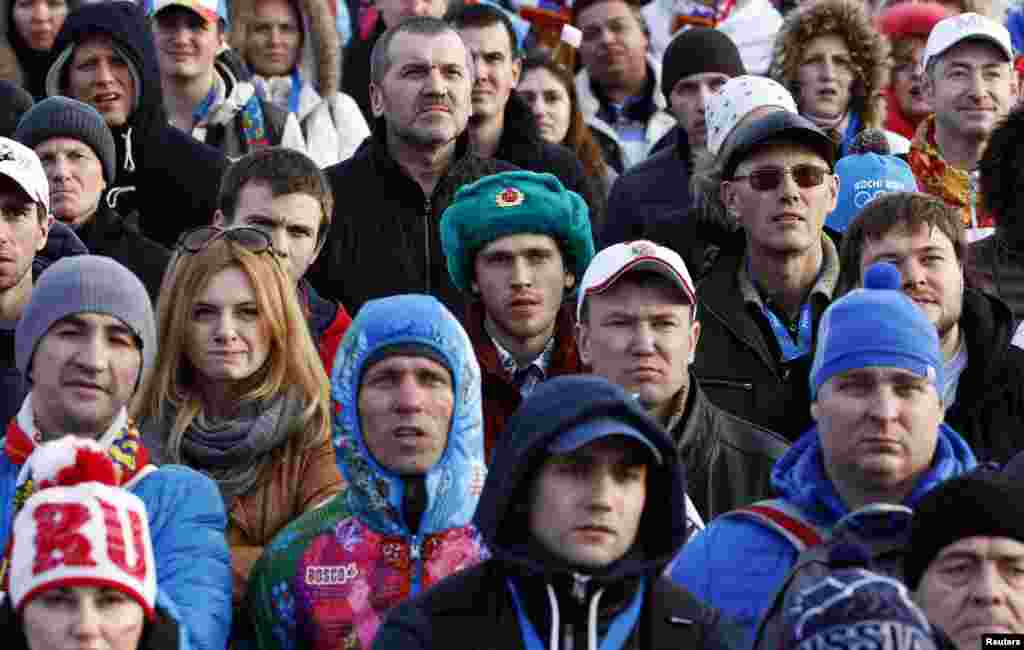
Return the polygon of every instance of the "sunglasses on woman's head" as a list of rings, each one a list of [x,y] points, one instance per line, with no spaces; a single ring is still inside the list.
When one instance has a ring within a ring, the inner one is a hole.
[[[276,258],[276,253],[272,240],[268,234],[262,230],[246,226],[227,228],[222,228],[215,226],[202,226],[182,234],[177,243],[177,248],[182,251],[193,254],[200,252],[213,242],[222,238],[240,245],[251,252],[256,253],[271,252]]]
[[[829,170],[813,164],[799,164],[789,168],[763,168],[752,171],[746,175],[734,177],[730,180],[737,181],[748,179],[752,188],[757,191],[770,191],[779,187],[785,174],[791,174],[798,187],[806,189],[821,186]]]

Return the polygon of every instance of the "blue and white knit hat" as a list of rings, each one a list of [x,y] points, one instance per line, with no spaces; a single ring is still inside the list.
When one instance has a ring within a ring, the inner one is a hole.
[[[943,360],[936,328],[921,309],[901,291],[901,277],[895,266],[885,262],[872,265],[865,274],[864,289],[855,289],[829,306],[820,321],[816,350],[810,376],[811,398],[816,399],[819,388],[834,375],[853,369],[869,367],[893,367],[905,369],[930,380],[940,392],[943,385]]]
[[[884,647],[893,650],[933,650],[938,647],[936,632],[923,613],[910,598],[907,588],[896,580],[859,568],[837,570],[794,596],[784,612],[782,649],[787,650],[816,650],[820,648]]]

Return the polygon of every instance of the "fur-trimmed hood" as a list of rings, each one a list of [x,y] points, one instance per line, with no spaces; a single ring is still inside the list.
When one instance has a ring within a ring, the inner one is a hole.
[[[311,83],[321,97],[330,97],[340,91],[341,52],[335,20],[327,0],[288,0],[298,8],[302,18],[303,42],[299,63],[302,79]],[[232,23],[227,38],[229,45],[245,57],[244,44],[257,0],[230,0],[230,12]]]
[[[815,37],[828,34],[840,34],[847,43],[856,68],[856,78],[852,92],[851,109],[861,117],[863,128],[882,128],[885,116],[882,107],[881,93],[887,82],[886,67],[889,45],[874,27],[863,3],[858,0],[817,0],[799,6],[787,15],[776,37],[769,76],[784,85],[799,102],[797,75],[802,53],[809,42]]]

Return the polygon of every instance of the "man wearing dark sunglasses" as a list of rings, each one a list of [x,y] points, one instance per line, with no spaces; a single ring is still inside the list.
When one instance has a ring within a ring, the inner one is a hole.
[[[742,418],[794,440],[810,425],[808,377],[813,336],[820,315],[830,302],[840,268],[836,247],[822,232],[825,216],[835,208],[840,181],[832,172],[837,146],[825,133],[805,118],[782,110],[753,121],[737,130],[731,150],[725,150],[721,188],[723,203],[743,229],[746,247],[721,257],[700,287],[699,311],[703,311],[701,344],[695,356],[694,370],[711,402]]]
[[[296,280],[300,298],[313,337],[329,375],[337,347],[352,320],[344,306],[320,296],[304,276],[321,251],[330,229],[334,200],[330,186],[324,174],[310,158],[303,153],[282,147],[272,147],[250,153],[231,165],[222,180],[213,224],[222,227],[248,226],[265,231],[272,242],[274,250]]]

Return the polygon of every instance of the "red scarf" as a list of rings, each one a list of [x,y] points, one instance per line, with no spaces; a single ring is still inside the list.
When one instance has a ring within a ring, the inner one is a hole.
[[[107,448],[119,475],[118,485],[125,485],[135,478],[150,462],[150,455],[142,440],[141,435],[132,421],[128,420],[127,424],[114,435]],[[37,444],[33,437],[21,428],[17,416],[11,419],[6,432],[5,452],[12,462],[19,466],[23,464],[35,449]]]

